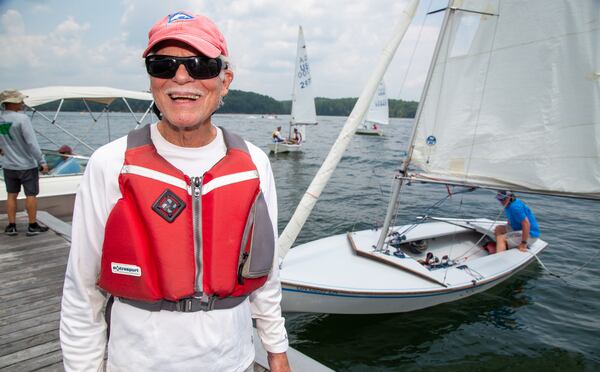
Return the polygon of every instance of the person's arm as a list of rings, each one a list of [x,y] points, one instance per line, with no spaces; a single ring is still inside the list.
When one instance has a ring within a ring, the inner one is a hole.
[[[530,228],[531,226],[529,221],[527,217],[525,217],[521,222],[522,233],[521,242],[518,247],[518,249],[522,251],[526,251],[527,249],[527,240],[529,239],[530,235]]]
[[[34,158],[42,169],[42,173],[47,173],[48,169],[45,158],[40,148],[32,126],[31,122],[25,114],[21,127],[22,134],[25,141],[29,148],[29,152]]]
[[[110,180],[109,176],[116,178],[119,174],[107,175],[105,168],[115,167],[112,157],[110,162],[92,155],[89,162],[76,197],[73,219],[71,248],[65,278],[61,308],[60,339],[65,371],[102,371],[106,343],[106,324],[104,318],[104,306],[107,298],[96,288],[96,280],[99,272],[105,223],[113,200],[119,196],[117,183],[114,191],[116,180]]]
[[[274,353],[268,352],[268,360],[269,368],[271,372],[290,372],[291,370],[287,356],[286,352],[280,353]]]
[[[281,285],[279,277],[278,253],[275,249],[272,270],[265,285],[251,294],[250,301],[252,316],[256,321],[257,332],[268,354],[268,358],[271,371],[290,371],[286,353],[288,346],[288,342],[284,319],[281,314]],[[264,164],[261,170],[261,188],[264,194],[276,239],[277,236],[277,203],[275,185],[271,167],[265,154],[259,149]],[[256,167],[262,167],[258,163]]]

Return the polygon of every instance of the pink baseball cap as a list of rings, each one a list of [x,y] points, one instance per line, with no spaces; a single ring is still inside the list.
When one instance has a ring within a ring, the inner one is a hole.
[[[228,52],[226,42],[224,37],[213,21],[202,15],[179,11],[175,13],[168,15],[157,22],[150,30],[148,36],[149,38],[148,45],[143,54],[144,59],[159,42],[166,40],[177,40],[185,43],[193,47],[205,55],[211,58],[215,58],[221,55],[228,56]]]

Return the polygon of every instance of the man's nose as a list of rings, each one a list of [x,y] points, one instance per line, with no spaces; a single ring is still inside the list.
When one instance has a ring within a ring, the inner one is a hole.
[[[184,64],[180,64],[177,69],[174,77],[173,78],[174,81],[180,84],[182,84],[193,80],[193,79],[189,74]]]

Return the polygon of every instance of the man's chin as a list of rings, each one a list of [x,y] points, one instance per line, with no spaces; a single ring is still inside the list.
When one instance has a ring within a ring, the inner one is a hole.
[[[163,121],[171,131],[172,130],[178,132],[184,132],[193,131],[198,129],[204,125],[210,125],[210,119],[202,121],[175,120],[162,119]]]

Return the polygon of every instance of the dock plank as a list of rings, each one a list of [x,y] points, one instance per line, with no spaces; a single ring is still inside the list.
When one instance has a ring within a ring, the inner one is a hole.
[[[4,345],[0,350],[0,357],[3,356],[15,353],[21,350],[27,349],[32,347],[50,342],[58,339],[58,330],[54,330],[46,332],[34,335],[34,336],[19,340],[8,345]]]
[[[0,235],[0,295],[2,299],[0,303],[0,371],[32,371],[36,370],[55,371],[63,371],[59,337],[60,302],[69,249],[69,243],[61,236],[51,231],[30,237],[26,236],[27,222],[25,214],[19,214],[17,220],[19,235],[15,236]],[[0,226],[7,225],[6,215],[1,215]]]
[[[25,362],[30,362],[34,359],[60,350],[60,343],[57,339],[52,341],[45,343],[21,350],[17,351],[17,352],[0,357],[0,368],[11,366],[11,368],[17,368],[16,365],[21,364]],[[21,368],[14,370],[22,370]]]

